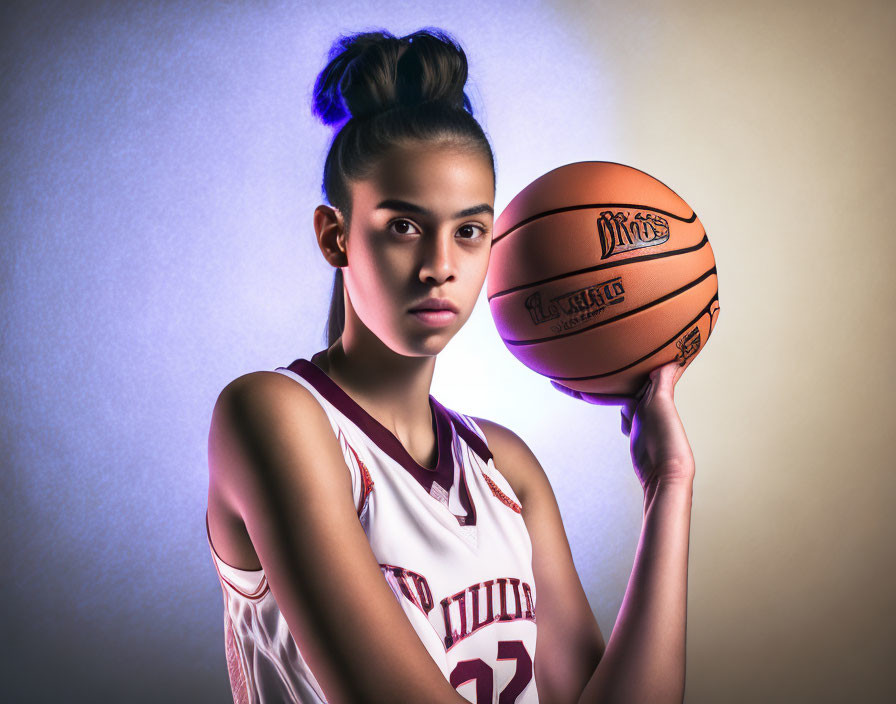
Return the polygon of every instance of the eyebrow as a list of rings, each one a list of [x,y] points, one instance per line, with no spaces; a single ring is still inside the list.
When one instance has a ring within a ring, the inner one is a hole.
[[[377,204],[376,209],[386,209],[413,212],[428,216],[432,216],[432,212],[416,204],[397,199],[387,199]],[[462,210],[454,214],[453,218],[460,218],[482,213],[487,213],[494,215],[493,208],[485,203]]]

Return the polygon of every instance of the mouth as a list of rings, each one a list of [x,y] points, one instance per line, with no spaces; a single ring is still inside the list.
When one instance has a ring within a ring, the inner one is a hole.
[[[452,323],[457,317],[458,313],[450,309],[414,309],[409,311],[416,319],[427,326],[436,327],[444,326]]]
[[[431,312],[450,311],[456,314],[459,312],[457,307],[453,302],[446,298],[441,298],[431,297],[409,309],[409,312]]]

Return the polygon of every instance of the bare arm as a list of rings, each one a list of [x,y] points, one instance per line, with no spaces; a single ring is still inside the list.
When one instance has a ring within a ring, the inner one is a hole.
[[[645,489],[643,525],[632,572],[615,625],[602,658],[580,698],[581,704],[592,703],[656,704],[683,701],[685,682],[685,649],[688,551],[693,479],[671,479],[658,481]]]
[[[388,585],[357,518],[348,468],[323,408],[306,388],[277,373],[257,372],[238,378],[222,391],[214,409],[209,438],[210,491],[244,524],[276,600],[294,639],[330,702],[430,702],[442,704],[460,704],[466,701],[451,686],[419,638]]]
[[[482,418],[474,418],[486,435],[488,444],[493,454],[495,466],[510,483],[521,502],[521,511],[532,546],[532,565],[536,589],[537,636],[534,666],[535,682],[540,702],[547,704],[575,704],[598,664],[605,647],[605,642],[588,600],[575,566],[557,502],[546,473],[532,451],[520,437],[502,425]]]
[[[632,572],[617,620],[602,658],[581,695],[579,704],[680,704],[684,698],[687,579],[690,520],[695,468],[694,458],[674,403],[674,386],[685,370],[675,360],[652,370],[641,392],[635,397],[611,396],[574,391],[552,381],[555,387],[581,400],[604,405],[622,405],[622,431],[630,437],[632,463],[644,491],[643,524]]]
[[[574,564],[556,500],[545,471],[525,442],[510,430],[490,420],[475,418],[487,437],[497,467],[511,483],[522,503],[522,512],[532,543],[534,572],[537,594],[537,643],[535,659],[535,678],[540,700],[550,704],[621,703],[625,704],[682,702],[684,688],[687,567],[692,477],[665,478],[647,486],[644,495],[644,513],[641,536],[626,594],[608,644],[604,640],[592,612]]]

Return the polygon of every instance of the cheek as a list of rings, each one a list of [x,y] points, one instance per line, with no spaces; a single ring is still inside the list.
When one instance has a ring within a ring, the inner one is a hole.
[[[400,263],[383,248],[367,247],[365,243],[359,243],[359,246],[349,252],[349,266],[346,273],[346,283],[354,308],[365,321],[372,318],[383,319],[398,302],[398,295],[402,288],[402,273]]]
[[[486,251],[470,260],[468,270],[469,274],[468,279],[470,287],[476,289],[470,293],[478,297],[479,290],[484,284],[488,270],[489,260],[489,250]]]
[[[484,280],[487,272],[490,260],[490,254],[491,250],[489,245],[487,243],[484,247],[484,252],[481,259],[480,263],[481,267],[480,272],[480,277]]]

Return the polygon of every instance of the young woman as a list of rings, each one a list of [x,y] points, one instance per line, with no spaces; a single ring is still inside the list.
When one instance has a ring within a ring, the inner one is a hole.
[[[226,653],[235,702],[608,702],[679,702],[683,699],[687,557],[694,460],[673,402],[673,388],[682,371],[674,362],[655,369],[638,397],[601,397],[560,389],[588,402],[619,404],[636,471],[644,489],[644,524],[632,575],[609,645],[604,640],[574,566],[558,507],[544,470],[521,438],[497,423],[449,410],[429,394],[436,356],[469,318],[485,280],[492,236],[495,175],[493,153],[464,92],[468,68],[463,50],[447,34],[430,28],[399,39],[385,32],[360,33],[338,39],[315,86],[314,113],[338,129],[324,166],[324,194],[330,205],[318,205],[313,220],[320,251],[336,270],[327,348],[275,370],[245,374],[226,386],[214,406],[209,439],[208,539],[224,593]]]

